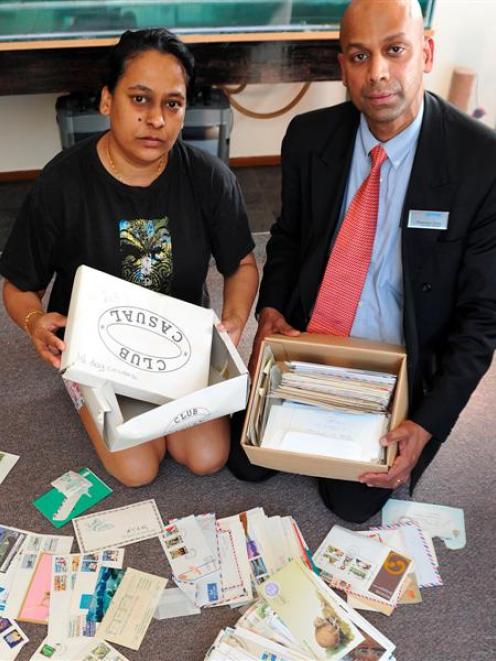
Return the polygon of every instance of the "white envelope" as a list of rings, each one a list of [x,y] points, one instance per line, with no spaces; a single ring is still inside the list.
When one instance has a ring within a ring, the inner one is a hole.
[[[104,639],[133,649],[138,650],[144,637],[167,582],[165,578],[128,568],[119,586],[101,623],[98,634]]]
[[[345,411],[327,410],[313,406],[286,401],[282,404],[272,404],[261,443],[262,447],[276,448],[281,450],[361,461],[378,461],[383,451],[378,441],[387,429],[387,415],[382,413],[350,413]]]
[[[163,523],[154,498],[144,501],[121,507],[74,518],[72,521],[80,551],[85,553],[124,546],[158,536],[162,533]]]
[[[433,537],[440,537],[448,548],[454,550],[463,548],[466,543],[466,535],[463,509],[440,505],[410,501],[390,499],[382,509],[382,521],[383,525],[406,522],[414,522]]]

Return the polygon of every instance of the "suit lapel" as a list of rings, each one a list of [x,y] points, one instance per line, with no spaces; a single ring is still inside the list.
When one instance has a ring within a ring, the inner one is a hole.
[[[311,309],[317,293],[328,258],[329,248],[339,217],[352,157],[359,116],[350,103],[350,111],[345,120],[336,125],[329,134],[322,151],[312,153],[309,177],[311,196],[310,200],[311,216],[303,258],[309,266],[302,274],[301,283],[301,296],[304,309],[307,313]]]
[[[359,119],[358,114],[351,105],[349,117],[334,128],[321,152],[313,154],[312,169],[312,230],[321,242],[324,236],[330,239],[333,233],[338,220],[348,177]]]
[[[442,110],[436,98],[426,93],[423,121],[418,144],[403,208],[402,219],[403,262],[410,276],[416,275],[429,255],[442,230],[416,229],[408,227],[409,210],[447,211],[451,210],[453,197],[456,191],[456,186],[450,175],[446,151],[446,136]]]

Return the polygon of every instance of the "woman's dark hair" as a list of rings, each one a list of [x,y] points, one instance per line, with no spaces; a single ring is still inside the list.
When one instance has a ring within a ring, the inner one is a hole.
[[[174,55],[181,64],[185,74],[186,86],[189,87],[194,75],[194,57],[184,43],[172,32],[163,28],[132,31],[128,30],[122,34],[118,43],[112,47],[109,53],[107,65],[107,70],[103,83],[112,94],[116,86],[130,60],[139,54],[150,50],[154,50],[164,54]]]

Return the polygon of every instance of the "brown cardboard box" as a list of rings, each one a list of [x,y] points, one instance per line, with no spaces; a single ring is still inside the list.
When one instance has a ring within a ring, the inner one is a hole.
[[[402,347],[352,338],[344,338],[322,335],[304,333],[297,337],[287,337],[280,335],[270,336],[263,341],[247,410],[241,441],[242,447],[253,464],[277,470],[321,477],[358,481],[358,476],[366,472],[387,472],[397,453],[396,445],[387,448],[386,464],[369,463],[310,455],[270,448],[266,448],[250,444],[249,439],[261,409],[262,399],[261,393],[266,387],[267,375],[263,370],[270,361],[298,360],[347,367],[382,371],[397,374],[397,381],[391,407],[391,418],[390,429],[394,428],[407,417],[408,403],[408,395],[405,351]]]

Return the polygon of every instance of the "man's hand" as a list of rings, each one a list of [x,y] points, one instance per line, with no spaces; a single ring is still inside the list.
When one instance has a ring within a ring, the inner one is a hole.
[[[224,318],[222,320],[217,326],[218,330],[227,332],[229,335],[231,340],[236,347],[239,342],[244,326],[243,320],[240,317],[232,315],[232,316]]]
[[[366,483],[369,486],[391,489],[395,489],[409,480],[411,472],[418,460],[423,449],[432,437],[432,435],[422,427],[416,423],[410,420],[405,420],[395,429],[391,431],[381,438],[381,445],[388,446],[395,442],[398,442],[398,453],[390,469],[387,473],[368,473],[362,474],[359,478],[360,482]]]
[[[58,329],[66,326],[67,318],[59,313],[47,313],[35,318],[30,324],[30,334],[31,340],[34,346],[41,358],[56,368],[60,368],[60,353],[64,350],[65,346],[64,342],[57,337],[56,332]]]
[[[252,351],[249,362],[248,367],[251,376],[254,377],[256,367],[260,350],[261,344],[264,338],[272,334],[281,334],[294,337],[300,335],[300,331],[294,328],[287,323],[284,317],[276,308],[266,307],[260,311],[258,329],[254,341]]]

